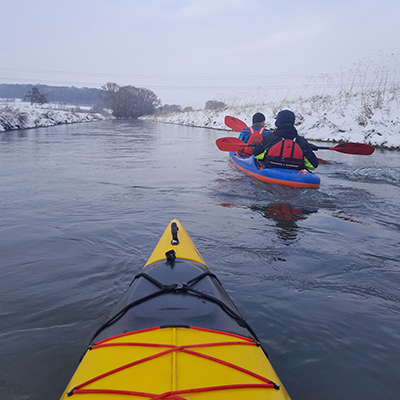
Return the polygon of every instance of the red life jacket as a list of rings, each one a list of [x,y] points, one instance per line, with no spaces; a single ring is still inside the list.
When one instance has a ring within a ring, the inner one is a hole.
[[[263,139],[263,134],[265,130],[265,128],[261,128],[257,131],[251,127],[249,127],[250,135],[249,140],[248,138],[247,144],[255,144],[260,143]]]
[[[250,136],[247,142],[245,143],[248,145],[252,144],[256,144],[262,141],[263,139],[263,134],[265,130],[265,128],[261,128],[257,131],[255,130],[251,127],[249,127]],[[252,147],[244,147],[243,149],[237,152],[237,155],[243,157],[248,157],[254,154],[253,153]]]
[[[281,168],[295,169],[299,169],[299,170],[304,168],[303,159],[304,156],[303,151],[300,146],[296,142],[296,138],[292,139],[285,139],[281,138],[283,139],[277,143],[270,148],[265,156],[264,160],[267,161],[270,167]]]

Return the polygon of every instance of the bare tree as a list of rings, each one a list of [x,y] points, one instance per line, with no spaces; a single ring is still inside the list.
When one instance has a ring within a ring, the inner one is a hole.
[[[121,87],[115,83],[110,82],[103,86],[101,96],[104,100],[107,106],[112,110],[115,117],[123,119],[130,119],[128,118],[136,119],[143,115],[153,114],[155,110],[161,103],[157,96],[151,91],[144,88],[139,88],[132,86],[123,86]]]
[[[24,100],[29,99],[30,99],[31,105],[38,103],[38,104],[42,105],[48,102],[47,97],[45,94],[40,93],[39,89],[38,88],[34,86],[31,90],[28,91],[24,97]]]

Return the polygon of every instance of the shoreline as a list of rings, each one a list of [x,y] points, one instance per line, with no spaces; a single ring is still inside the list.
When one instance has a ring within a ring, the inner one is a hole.
[[[296,127],[300,135],[311,141],[342,143],[340,142],[355,142],[369,144],[377,148],[396,150],[400,150],[400,119],[395,109],[387,107],[382,110],[375,110],[367,116],[360,114],[359,110],[352,107],[346,111],[342,108],[340,112],[336,107],[315,110],[309,103],[296,106],[279,107],[293,110],[296,115]],[[68,106],[63,106],[63,110],[51,108],[58,106],[51,103],[42,108],[35,107],[27,103],[22,102],[17,104],[0,103],[0,132],[8,132],[14,130],[48,127],[65,124],[88,122],[96,122],[115,118],[108,114],[94,113],[79,107],[69,106],[69,110],[64,109]],[[261,105],[262,106],[228,107],[218,110],[202,110],[167,113],[157,113],[152,115],[139,117],[140,120],[218,130],[229,133],[227,136],[239,136],[238,132],[233,131],[225,126],[224,119],[226,115],[232,115],[250,125],[254,110],[262,110],[266,117],[266,128],[273,128],[276,112],[276,107]]]
[[[296,115],[296,128],[300,135],[311,141],[332,142],[338,143],[345,142],[355,142],[369,144],[375,147],[396,150],[400,150],[400,118],[389,113],[377,113],[368,119],[356,113],[338,113],[333,109],[324,113],[306,109],[303,104],[303,109],[297,112],[295,107],[281,107],[293,110]],[[249,125],[251,124],[252,115],[261,109],[266,117],[266,128],[274,128],[275,116],[277,111],[263,107],[240,108],[228,107],[221,110],[203,110],[183,112],[163,113],[140,117],[140,119],[149,121],[220,130],[233,133],[229,136],[238,136],[239,132],[233,131],[225,126],[224,119],[226,115],[234,116]]]
[[[55,104],[46,104],[46,107],[38,108],[26,103],[21,102],[17,105],[5,103],[0,103],[0,132],[9,132],[15,130],[29,129],[56,126],[58,125],[67,124],[89,122],[95,122],[110,119],[113,117],[105,115],[82,110],[78,107],[73,107],[69,110],[63,110],[50,108]]]

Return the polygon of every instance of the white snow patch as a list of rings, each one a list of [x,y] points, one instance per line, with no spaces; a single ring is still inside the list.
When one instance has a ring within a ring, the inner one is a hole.
[[[5,131],[17,129],[24,129],[40,127],[47,127],[56,125],[98,121],[112,118],[108,114],[84,112],[77,107],[70,107],[69,111],[67,106],[62,110],[50,108],[54,105],[48,104],[44,105],[44,107],[34,106],[29,103],[16,101],[10,102],[0,102],[0,131]]]
[[[224,119],[227,114],[244,121],[247,125],[251,125],[252,115],[256,112],[262,112],[266,117],[266,127],[274,128],[274,118],[280,109],[290,109],[296,113],[296,127],[300,135],[310,140],[334,142],[356,142],[391,148],[400,148],[400,107],[396,100],[390,101],[378,108],[374,108],[363,105],[358,96],[350,96],[346,99],[329,96],[314,96],[317,97],[306,100],[299,99],[294,101],[279,102],[279,104],[267,103],[250,106],[229,106],[220,110],[201,110],[185,112],[162,113],[141,117],[143,119],[167,123],[232,131],[224,125]],[[235,132],[230,136],[238,136]]]

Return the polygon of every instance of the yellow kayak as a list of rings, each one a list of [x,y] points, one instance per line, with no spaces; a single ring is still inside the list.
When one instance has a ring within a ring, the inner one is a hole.
[[[243,318],[215,275],[210,271],[185,230],[178,220],[173,220],[168,226],[141,273],[136,276],[118,305],[106,321],[95,333],[86,352],[61,399],[72,398],[85,400],[160,399],[221,400],[290,399],[253,331]]]

